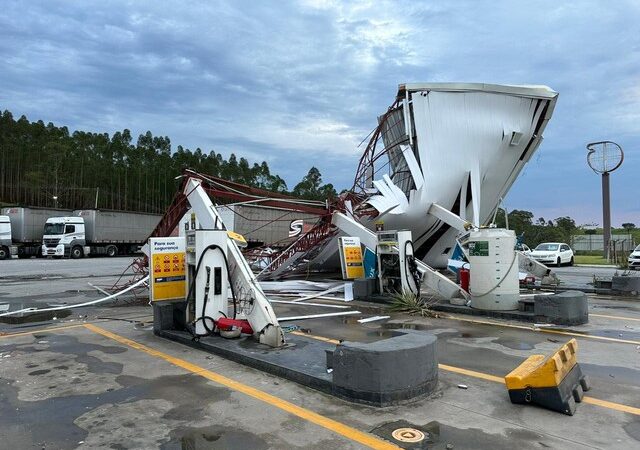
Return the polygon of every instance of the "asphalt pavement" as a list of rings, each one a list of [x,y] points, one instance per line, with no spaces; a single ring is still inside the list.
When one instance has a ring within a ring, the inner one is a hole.
[[[640,303],[639,299],[590,295],[590,324],[563,329],[537,329],[528,324],[455,315],[443,318],[418,317],[381,310],[379,305],[351,303],[367,317],[386,313],[391,318],[366,324],[357,323],[358,316],[293,321],[309,339],[368,341],[387,338],[392,333],[409,327],[438,335],[439,384],[436,394],[398,406],[379,408],[347,402],[295,383],[153,335],[151,309],[147,306],[103,306],[77,310],[71,315],[32,322],[0,325],[0,433],[7,448],[162,448],[166,449],[195,448],[302,448],[331,449],[364,448],[518,449],[627,449],[640,447]],[[560,344],[573,337],[578,340],[578,361],[592,380],[592,389],[572,417],[529,405],[511,405],[501,378],[532,354],[551,355]],[[0,275],[0,302],[5,304],[29,298],[46,302],[46,293],[54,290],[63,299],[58,282],[80,289],[98,277],[125,267],[130,260],[98,258],[77,261],[1,261],[2,269],[16,262],[24,266],[26,274]],[[387,431],[404,427],[422,430],[429,440],[417,446],[394,441]],[[603,276],[616,271],[570,267],[558,269],[561,279],[586,282],[596,273]],[[273,304],[277,315],[308,314],[324,310],[320,307]],[[69,295],[66,302],[77,302],[77,298]],[[38,276],[42,266],[48,271]],[[305,351],[303,347],[287,351]]]
[[[106,295],[90,285],[106,289],[113,287],[118,281],[123,272],[133,261],[132,257],[105,258],[61,259],[49,259],[43,258],[0,260],[0,304],[9,304],[8,310],[15,310],[27,307],[43,307],[55,304],[75,304],[97,299]],[[123,282],[131,277],[126,276],[119,282]]]
[[[595,267],[591,266],[587,267],[577,266],[571,267],[553,267],[551,268],[558,276],[561,282],[561,284],[582,286],[589,287],[593,287],[593,280],[594,276],[601,277],[612,277],[616,272],[621,273],[618,269],[606,267]]]

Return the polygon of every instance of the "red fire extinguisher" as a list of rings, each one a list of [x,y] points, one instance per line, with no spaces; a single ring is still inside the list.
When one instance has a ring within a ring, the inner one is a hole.
[[[459,270],[460,287],[464,290],[464,291],[469,292],[470,279],[470,272],[469,268],[462,266]]]

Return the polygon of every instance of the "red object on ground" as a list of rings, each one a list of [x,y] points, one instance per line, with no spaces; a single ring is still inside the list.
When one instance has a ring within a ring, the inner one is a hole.
[[[520,280],[520,284],[523,285],[527,286],[528,285],[534,284],[535,282],[536,281],[534,276],[531,276],[527,275],[524,279]]]
[[[219,329],[224,330],[228,330],[235,326],[241,328],[241,332],[245,334],[254,334],[251,326],[247,320],[241,320],[221,317],[221,318],[217,320],[216,325]]]
[[[460,286],[464,291],[469,292],[470,278],[470,270],[466,268],[462,267],[459,270]]]

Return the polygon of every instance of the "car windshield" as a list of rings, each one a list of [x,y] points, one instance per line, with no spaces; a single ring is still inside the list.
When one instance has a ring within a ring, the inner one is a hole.
[[[535,249],[535,250],[540,251],[557,251],[559,246],[559,244],[555,244],[543,243],[544,244],[539,244]]]
[[[639,252],[640,252],[640,245],[638,245],[634,250],[634,251]]]
[[[44,234],[47,235],[57,235],[64,234],[64,230],[65,226],[63,223],[46,223],[44,229]]]

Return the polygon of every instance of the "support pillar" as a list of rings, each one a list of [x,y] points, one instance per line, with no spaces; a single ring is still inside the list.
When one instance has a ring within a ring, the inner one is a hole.
[[[602,191],[603,213],[603,234],[604,256],[608,260],[610,256],[611,225],[610,218],[610,195],[609,172],[604,172],[602,175]]]

